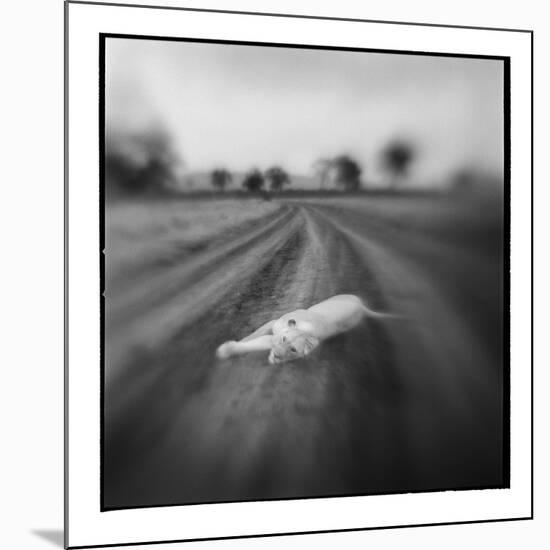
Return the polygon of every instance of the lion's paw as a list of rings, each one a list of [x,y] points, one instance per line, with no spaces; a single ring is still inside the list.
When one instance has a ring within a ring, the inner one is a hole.
[[[216,357],[219,359],[226,359],[233,355],[236,341],[228,341],[219,346],[216,351]]]

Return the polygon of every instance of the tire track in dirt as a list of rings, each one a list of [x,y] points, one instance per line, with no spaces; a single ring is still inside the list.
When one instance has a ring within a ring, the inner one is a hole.
[[[245,331],[254,328],[263,311],[269,312],[279,296],[273,293],[273,289],[286,287],[286,283],[295,273],[292,266],[303,249],[302,219],[294,214],[292,219],[268,237],[278,242],[276,246],[262,247],[259,255],[256,248],[250,248],[247,257],[242,260],[250,267],[248,271],[236,269],[230,271],[231,285],[224,288],[220,299],[197,315],[192,325],[185,323],[169,338],[156,348],[142,349],[134,353],[129,360],[128,374],[108,383],[106,395],[106,437],[109,443],[106,447],[106,470],[116,476],[121,461],[130,458],[131,454],[145,452],[148,447],[162,439],[163,435],[186,402],[181,399],[187,399],[203,387],[215,363],[213,352],[222,340],[237,337],[235,330],[242,330],[238,321],[242,319]],[[227,270],[225,265],[222,271],[218,269],[209,274],[211,278],[227,275]],[[198,284],[197,293],[209,291]],[[265,301],[262,308],[258,303],[258,295]],[[281,279],[279,285],[275,284],[276,279]]]
[[[313,210],[337,231],[342,233],[359,252],[361,257],[377,275],[379,287],[388,298],[391,309],[404,314],[410,321],[394,332],[392,346],[398,371],[397,376],[407,390],[409,399],[403,429],[410,437],[408,463],[417,465],[419,481],[427,487],[453,486],[448,480],[457,479],[456,487],[499,486],[502,474],[502,369],[500,356],[468,317],[462,303],[455,301],[452,275],[469,291],[470,305],[479,303],[464,277],[477,272],[484,276],[485,270],[479,267],[475,270],[468,263],[471,259],[453,250],[442,266],[422,258],[445,258],[445,250],[439,249],[433,252],[434,245],[428,241],[419,242],[403,241],[395,236],[388,242],[387,236],[378,229],[369,232],[369,221],[344,209],[314,206]],[[495,321],[500,317],[490,308],[486,314]],[[483,280],[477,280],[479,286],[484,289]]]
[[[371,345],[369,353],[356,354],[355,362],[341,360],[342,349],[353,345],[353,339],[326,346],[322,357],[314,356],[297,364],[274,367],[267,364],[266,354],[235,358],[221,364],[214,361],[213,351],[223,340],[242,337],[261,324],[290,310],[311,305],[336,293],[360,289],[366,274],[355,273],[356,260],[342,238],[322,225],[304,209],[298,208],[294,216],[295,228],[267,262],[250,277],[235,281],[229,294],[188,328],[184,328],[156,353],[142,354],[132,367],[134,381],[143,372],[142,383],[134,382],[134,392],[123,385],[109,392],[109,439],[108,479],[120,479],[112,497],[113,501],[144,499],[161,502],[224,500],[235,498],[269,498],[352,491],[358,475],[345,473],[353,463],[353,422],[349,423],[349,385],[342,380],[352,367],[362,379],[365,356],[372,363],[383,365],[381,337],[373,338],[379,345]],[[128,463],[136,456],[143,457],[125,481],[120,472],[132,470]],[[143,473],[153,471],[156,483],[144,488]],[[332,438],[346,456],[342,461],[331,444],[324,444]],[[352,408],[357,409],[362,406],[359,400],[353,399]],[[131,486],[141,487],[136,495]],[[176,464],[176,473],[169,465]]]
[[[221,300],[238,277],[248,278],[265,263],[296,229],[293,208],[283,207],[278,215],[270,217],[267,224],[260,224],[253,232],[242,234],[232,241],[223,243],[189,259],[183,258],[181,264],[166,266],[164,270],[145,278],[140,278],[126,289],[112,295],[107,287],[105,315],[105,331],[109,336],[105,341],[106,377],[109,381],[120,374],[127,357],[136,347],[144,352],[153,347],[158,347],[177,330],[194,322],[201,313]]]

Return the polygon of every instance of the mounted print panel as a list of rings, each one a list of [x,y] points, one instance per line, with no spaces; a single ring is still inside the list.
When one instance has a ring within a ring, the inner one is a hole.
[[[531,514],[530,363],[530,33],[194,11],[80,4],[68,5],[68,307],[68,547],[528,518]]]

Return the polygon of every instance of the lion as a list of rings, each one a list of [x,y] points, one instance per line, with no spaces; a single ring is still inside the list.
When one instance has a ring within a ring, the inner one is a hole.
[[[307,309],[299,309],[283,315],[278,319],[269,321],[249,335],[239,341],[228,341],[219,346],[215,355],[220,359],[226,359],[233,356],[260,351],[269,351],[268,359],[270,364],[282,363],[295,360],[307,356],[325,340],[354,328],[366,317],[383,318],[397,317],[393,314],[376,312],[368,308],[358,296],[345,294],[333,296]]]

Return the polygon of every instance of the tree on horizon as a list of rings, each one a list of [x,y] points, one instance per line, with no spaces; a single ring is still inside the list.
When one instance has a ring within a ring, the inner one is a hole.
[[[289,174],[282,168],[278,166],[274,166],[266,171],[265,176],[270,184],[270,189],[275,192],[278,192],[282,190],[284,186],[290,184],[291,180]]]
[[[117,192],[129,194],[166,192],[177,184],[177,169],[185,164],[175,148],[172,136],[162,126],[154,126],[145,130],[136,133],[113,131],[106,132],[105,169],[108,192]]]
[[[410,166],[416,155],[414,146],[409,142],[402,140],[393,140],[384,148],[381,154],[382,160],[382,166],[390,177],[390,187],[395,188],[403,182],[408,173]]]
[[[319,186],[320,190],[324,189],[328,179],[330,170],[332,166],[332,159],[323,157],[316,160],[312,165],[313,171],[315,175],[319,180],[320,185]]]
[[[232,174],[227,170],[223,168],[219,168],[213,170],[211,174],[211,182],[214,187],[223,192],[226,186],[230,184],[232,180]]]
[[[362,170],[358,162],[348,155],[340,155],[331,160],[331,168],[333,168],[335,172],[335,183],[345,191],[357,191],[360,187],[360,178]]]
[[[250,192],[259,192],[263,187],[265,182],[264,177],[261,172],[257,169],[253,169],[245,175],[242,186]]]

